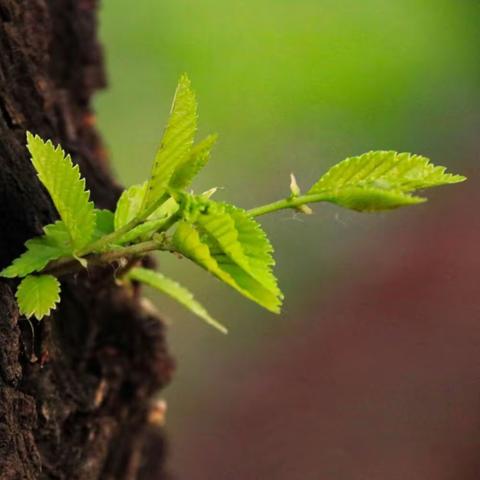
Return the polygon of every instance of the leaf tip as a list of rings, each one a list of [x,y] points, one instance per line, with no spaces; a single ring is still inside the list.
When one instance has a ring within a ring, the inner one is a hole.
[[[449,183],[455,184],[456,183],[460,183],[464,182],[468,180],[468,177],[462,175],[458,175],[452,174],[449,180]]]
[[[33,133],[28,130],[27,129],[26,134],[27,143],[30,143],[35,137]]]
[[[13,278],[17,276],[17,275],[14,274],[9,266],[0,271],[0,277],[5,278]]]
[[[191,81],[187,73],[185,72],[183,72],[180,76],[179,81],[179,85],[183,85],[186,87],[190,87],[191,85]]]

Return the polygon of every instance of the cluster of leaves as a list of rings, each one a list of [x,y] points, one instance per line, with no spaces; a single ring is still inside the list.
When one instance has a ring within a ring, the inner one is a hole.
[[[217,202],[210,198],[216,189],[197,195],[186,191],[192,180],[208,161],[217,136],[210,135],[195,145],[197,125],[197,103],[188,78],[184,75],[179,82],[166,129],[154,161],[150,178],[144,184],[131,186],[120,197],[115,212],[95,209],[78,168],[60,147],[27,132],[27,145],[34,168],[56,207],[60,220],[44,227],[44,235],[26,241],[26,251],[0,273],[5,278],[21,277],[16,295],[21,314],[39,319],[49,314],[60,300],[60,284],[58,277],[95,265],[128,260],[119,280],[142,282],[174,298],[221,332],[226,331],[184,287],[160,273],[137,266],[136,260],[153,250],[174,252],[188,258],[245,296],[273,312],[279,313],[283,297],[272,269],[274,265],[273,248],[255,217],[290,207],[306,214],[312,213],[308,204],[325,201],[359,211],[380,211],[423,202],[424,198],[413,195],[416,190],[464,181],[464,177],[446,173],[445,168],[432,165],[426,157],[389,151],[378,151],[347,159],[330,169],[306,194],[302,194],[293,176],[289,195],[284,199],[246,211],[230,204]]]

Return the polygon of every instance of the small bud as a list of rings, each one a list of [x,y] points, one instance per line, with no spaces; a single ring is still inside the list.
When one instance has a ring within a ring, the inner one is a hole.
[[[301,192],[294,174],[292,172],[290,175],[290,181],[291,179],[290,185],[290,189],[293,197],[295,197],[299,196]]]
[[[218,187],[214,187],[202,193],[201,196],[207,199],[211,198],[217,191],[218,189]]]
[[[306,215],[311,215],[313,214],[313,210],[307,205],[301,205],[297,207],[296,210]]]

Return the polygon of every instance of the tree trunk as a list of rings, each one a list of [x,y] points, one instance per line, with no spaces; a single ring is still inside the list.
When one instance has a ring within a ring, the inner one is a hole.
[[[163,324],[138,300],[138,292],[133,296],[114,284],[111,271],[97,271],[81,274],[64,282],[60,309],[47,320],[31,323],[19,315],[13,293],[15,282],[0,281],[0,476],[1,480],[20,479],[133,479],[166,478],[161,474],[164,448],[163,436],[151,411],[155,409],[154,393],[168,382],[173,364],[165,348]],[[79,165],[97,206],[112,209],[121,190],[112,178],[103,147],[94,127],[95,119],[90,107],[92,93],[105,85],[102,55],[96,36],[96,0],[0,0],[0,267],[4,267],[23,251],[25,240],[42,233],[42,226],[55,220],[57,214],[47,194],[36,177],[25,148],[25,131],[29,130],[62,145]],[[154,449],[154,455],[147,455],[148,448]]]

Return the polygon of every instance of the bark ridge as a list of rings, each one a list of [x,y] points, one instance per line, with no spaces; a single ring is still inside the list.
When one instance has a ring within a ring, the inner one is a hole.
[[[143,307],[137,292],[133,296],[113,284],[111,272],[93,271],[67,280],[62,284],[63,296],[61,307],[49,321],[31,323],[19,316],[12,291],[14,282],[0,281],[0,479],[5,480],[36,479],[83,480],[106,479],[165,478],[162,468],[165,443],[161,430],[148,421],[155,392],[169,381],[173,364],[165,346],[163,325],[150,310]],[[105,86],[102,52],[96,33],[97,2],[93,0],[0,0],[0,216],[1,220],[0,269],[22,252],[25,240],[41,233],[42,226],[55,220],[57,215],[45,191],[36,177],[25,149],[25,131],[29,130],[62,145],[79,165],[96,205],[101,208],[113,208],[122,188],[112,179],[104,148],[95,129],[95,119],[90,103],[93,92]],[[147,455],[154,441],[154,455]]]

